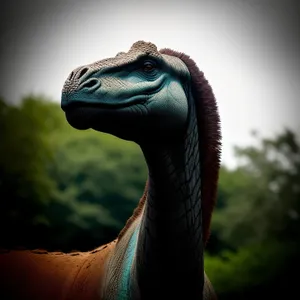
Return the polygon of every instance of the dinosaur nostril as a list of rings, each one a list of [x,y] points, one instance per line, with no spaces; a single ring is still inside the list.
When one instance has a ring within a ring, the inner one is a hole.
[[[74,74],[73,70],[69,76],[68,80],[72,80]]]
[[[96,79],[92,79],[88,81],[82,85],[82,88],[91,88],[97,84],[98,82],[98,80]]]
[[[89,69],[87,68],[83,68],[80,72],[79,77],[78,75],[78,79],[82,77]]]

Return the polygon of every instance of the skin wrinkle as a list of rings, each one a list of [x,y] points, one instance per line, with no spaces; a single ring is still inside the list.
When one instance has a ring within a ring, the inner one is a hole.
[[[88,260],[85,260],[81,265],[78,270],[76,274],[74,275],[74,279],[71,285],[70,286],[69,290],[70,294],[70,300],[72,296],[72,290],[74,286],[76,283],[76,282],[80,275],[80,273],[85,266],[87,264]]]

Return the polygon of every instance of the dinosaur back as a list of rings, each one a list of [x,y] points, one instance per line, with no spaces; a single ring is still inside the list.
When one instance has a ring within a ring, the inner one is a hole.
[[[62,300],[73,299],[71,300],[95,299],[100,300],[101,288],[101,283],[106,261],[115,244],[115,241],[89,252],[59,253],[61,252],[49,252],[41,250],[21,250],[3,251],[0,255],[0,299],[20,299],[43,300]]]

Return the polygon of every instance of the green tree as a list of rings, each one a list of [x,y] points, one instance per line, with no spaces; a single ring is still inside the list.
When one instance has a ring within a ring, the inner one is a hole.
[[[272,299],[287,298],[294,293],[297,285],[293,270],[297,269],[300,265],[298,255],[300,248],[299,222],[300,162],[299,140],[296,134],[289,130],[285,130],[275,138],[271,139],[260,138],[260,144],[256,147],[236,147],[236,154],[240,162],[239,166],[235,170],[222,169],[219,183],[220,193],[225,200],[222,207],[216,209],[213,220],[212,228],[223,245],[230,245],[227,249],[221,248],[217,256],[206,254],[206,270],[219,293],[221,299],[252,299],[260,295]]]
[[[0,226],[2,242],[6,242],[10,245],[18,236],[21,242],[23,242],[22,237],[33,225],[37,224],[39,219],[38,215],[40,211],[51,199],[51,193],[55,188],[55,184],[49,177],[45,166],[51,159],[51,148],[46,137],[43,133],[47,131],[46,122],[44,122],[45,117],[52,111],[52,103],[49,102],[45,103],[35,101],[28,96],[19,107],[7,105],[2,99],[0,102],[0,134],[1,138],[0,151]]]
[[[222,169],[220,177],[220,189],[225,196],[227,202],[225,208],[215,212],[213,227],[218,229],[218,231],[224,240],[229,241],[231,245],[239,246],[255,242],[262,242],[271,238],[285,238],[290,239],[291,236],[299,235],[300,221],[299,216],[300,212],[299,208],[300,190],[300,157],[299,142],[296,135],[291,130],[286,130],[273,139],[261,139],[261,144],[257,147],[236,148],[236,154],[240,161],[240,165],[236,169],[232,170]]]

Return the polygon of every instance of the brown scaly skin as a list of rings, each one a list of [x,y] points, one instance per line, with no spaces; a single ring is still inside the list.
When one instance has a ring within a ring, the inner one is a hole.
[[[48,253],[42,250],[31,251],[27,250],[12,250],[6,253],[0,253],[0,299],[6,300],[10,299],[65,300],[85,300],[89,299],[93,300],[100,299],[99,293],[101,292],[99,288],[104,274],[104,265],[107,258],[113,248],[114,248],[116,241],[98,248],[90,252],[67,253],[53,252]]]
[[[141,300],[152,299],[162,296],[169,299],[210,300],[217,299],[203,268],[203,246],[208,240],[211,215],[215,203],[220,151],[220,136],[219,119],[215,100],[209,85],[193,61],[187,55],[168,49],[164,49],[158,52],[155,45],[141,41],[134,44],[128,53],[120,53],[114,58],[108,59],[75,69],[66,81],[63,92],[63,103],[68,121],[76,128],[83,129],[91,127],[99,131],[108,132],[125,139],[133,140],[141,146],[149,169],[149,177],[144,194],[137,208],[116,241],[90,252],[68,253],[48,253],[41,251],[10,251],[0,254],[0,299],[96,299],[100,300],[121,299]],[[166,77],[162,77],[167,83],[167,93],[162,89],[158,90],[156,84],[164,84],[152,76],[149,80],[141,79],[144,75],[132,68],[124,73],[119,70],[129,65],[133,65],[143,56],[162,61]],[[119,285],[123,272],[122,266],[130,240],[137,226],[140,226],[134,259],[131,265],[130,291],[119,292]],[[116,99],[124,101],[134,99],[135,103],[129,107],[120,107]],[[168,286],[162,282],[166,276],[172,280],[173,286]],[[168,249],[167,255],[163,255],[163,251],[157,251],[157,246]],[[143,91],[146,93],[143,102],[136,103]],[[67,108],[70,102],[76,102],[80,104],[71,109]],[[183,102],[184,93],[188,99],[187,105]],[[158,140],[157,131],[164,138]],[[187,215],[183,223],[182,213]],[[183,113],[187,106],[189,114]],[[136,94],[129,93],[136,88]],[[104,97],[111,94],[111,100]],[[162,222],[165,216],[169,222]],[[98,110],[99,98],[102,103]],[[169,122],[164,122],[167,115]],[[150,96],[155,89],[154,97]],[[134,73],[133,77],[125,77]],[[184,92],[180,90],[184,84]],[[172,229],[178,225],[177,231]]]

